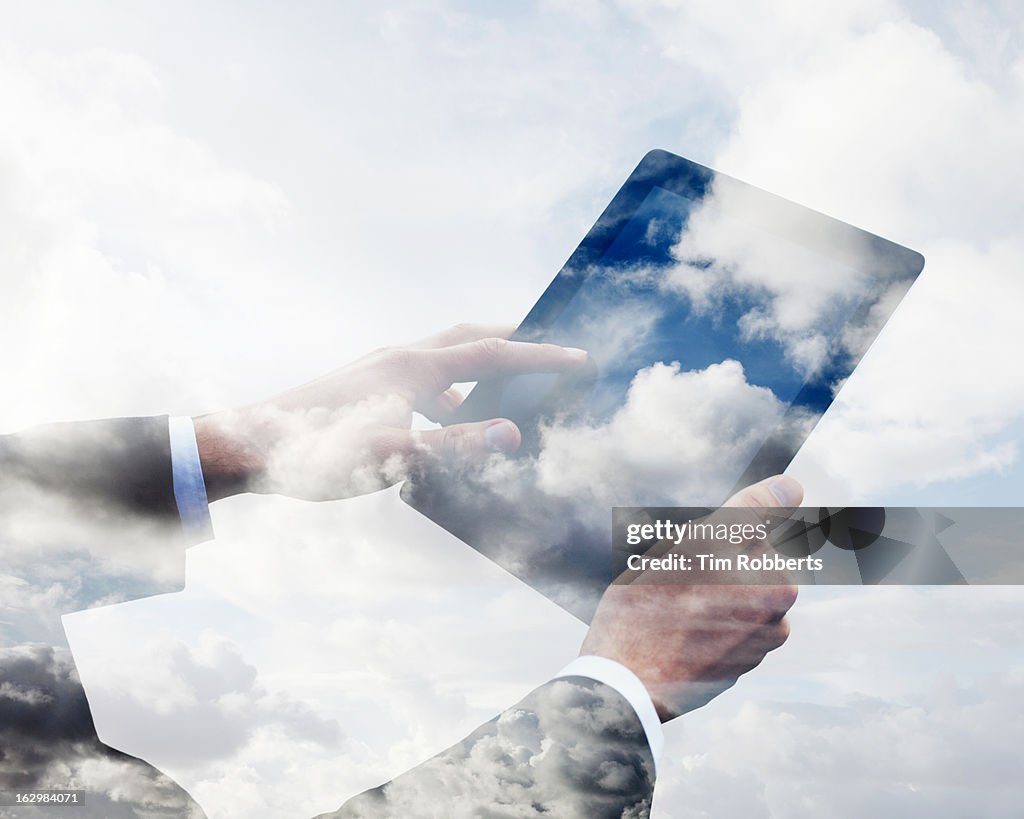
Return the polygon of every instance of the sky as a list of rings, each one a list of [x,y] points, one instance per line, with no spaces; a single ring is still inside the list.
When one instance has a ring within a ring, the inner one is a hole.
[[[701,170],[653,151],[638,167],[608,209],[622,220],[602,219],[533,310],[555,316],[549,323],[532,318],[524,336],[588,350],[589,362],[583,374],[529,373],[480,386],[459,416],[464,420],[496,415],[518,422],[524,442],[515,456],[493,455],[479,463],[453,462],[410,480],[402,492],[418,510],[587,622],[613,573],[607,517],[611,506],[714,506],[724,501],[746,474],[747,484],[783,470],[921,268],[919,255],[877,248],[869,235],[789,204],[723,176],[687,178]],[[304,452],[300,469],[317,476]],[[611,231],[606,249],[599,243]],[[321,431],[315,446],[325,447]]]
[[[0,278],[0,355],[6,384],[0,431],[56,419],[208,411],[253,400],[315,376],[376,347],[423,336],[458,321],[515,321],[523,316],[639,159],[654,146],[672,151],[923,252],[927,268],[792,465],[812,504],[1018,505],[1023,484],[1024,377],[1013,356],[1024,341],[1019,145],[1024,137],[1022,20],[1013,3],[852,1],[835,7],[803,0],[757,4],[639,0],[505,4],[442,1],[411,4],[11,3],[0,36]],[[333,504],[239,497],[214,507],[217,540],[189,551],[187,591],[69,617],[65,622],[103,739],[155,763],[193,793],[211,817],[293,815],[296,792],[310,812],[327,810],[449,745],[558,670],[576,652],[584,627],[400,504],[395,491]],[[791,642],[709,707],[669,726],[654,816],[1012,815],[1022,794],[1009,769],[1024,734],[1018,707],[1024,679],[1020,642],[1024,596],[1016,587],[962,589],[805,589],[794,610]],[[49,598],[18,600],[26,612],[78,599],[67,576],[48,583]],[[190,736],[213,731],[198,757]]]

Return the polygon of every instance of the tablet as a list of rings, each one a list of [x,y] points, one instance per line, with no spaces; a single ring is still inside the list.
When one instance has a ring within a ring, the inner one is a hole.
[[[519,424],[524,444],[515,456],[495,455],[482,463],[436,466],[410,477],[401,491],[407,503],[584,621],[589,621],[602,592],[618,571],[610,545],[613,506],[716,506],[738,488],[784,470],[922,269],[924,260],[918,253],[660,149],[646,155],[521,324],[514,338],[583,348],[589,352],[589,365],[572,375],[525,375],[478,383],[460,408],[458,422],[504,417]]]

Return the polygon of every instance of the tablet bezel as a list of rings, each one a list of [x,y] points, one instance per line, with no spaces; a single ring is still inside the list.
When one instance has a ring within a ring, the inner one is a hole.
[[[906,285],[882,323],[876,325],[866,321],[876,301],[867,298],[845,321],[872,328],[871,342],[855,353],[847,351],[843,360],[848,378],[925,265],[922,254],[666,151],[654,150],[645,155],[522,322],[512,338],[527,341],[543,341],[547,330],[556,322],[586,279],[655,187],[701,202],[709,192],[736,191],[754,205],[755,220],[765,220],[760,226],[841,262],[846,254],[851,265],[869,277],[869,288],[897,282]],[[598,602],[589,596],[599,591],[596,587],[586,592],[588,598],[572,597],[569,603],[560,592],[573,566],[559,564],[557,574],[548,577],[528,569],[516,570],[462,534],[458,519],[433,505],[436,495],[452,477],[439,474],[432,484],[430,470],[411,477],[402,489],[403,499],[430,519],[586,622]],[[840,390],[821,398],[822,385],[808,381],[799,391],[773,433],[764,442],[735,484],[737,489],[785,470]],[[498,416],[504,381],[498,380],[478,383],[455,414],[452,423],[479,421]],[[806,428],[806,434],[794,438],[791,417],[809,404],[823,407],[815,422]],[[865,257],[878,267],[875,271],[863,270]],[[582,586],[589,588],[594,578],[580,576]],[[690,504],[693,499],[679,498],[679,504]],[[485,508],[475,512],[486,516]]]
[[[772,232],[840,261],[848,253],[850,264],[862,264],[865,248],[873,260],[883,260],[889,272],[885,278],[874,276],[876,281],[905,281],[908,289],[919,276],[925,264],[923,254],[669,152],[657,148],[646,154],[518,327],[513,340],[543,341],[545,331],[555,322],[585,282],[588,270],[595,266],[656,186],[696,201],[703,200],[713,183],[718,190],[728,186],[758,200],[756,210],[772,215]],[[785,470],[807,438],[795,441],[790,434],[775,433],[765,441],[735,485],[735,490]],[[456,422],[482,420],[488,413],[480,411],[490,402],[485,394],[491,385],[481,383],[470,392],[457,414]],[[789,416],[808,404],[813,390],[820,389],[820,385],[806,384],[794,398],[778,429],[789,429]],[[864,320],[874,304],[866,301],[847,320],[847,324]],[[857,354],[847,356],[849,375],[853,373],[870,344]],[[832,241],[838,231],[852,240],[843,246]],[[860,249],[856,256],[849,253],[852,246]],[[838,389],[825,407],[831,406]]]

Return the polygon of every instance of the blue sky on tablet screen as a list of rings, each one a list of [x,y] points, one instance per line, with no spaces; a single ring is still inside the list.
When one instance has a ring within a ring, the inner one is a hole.
[[[3,431],[63,418],[199,413],[247,403],[323,373],[378,347],[411,341],[461,321],[508,322],[523,317],[642,155],[659,146],[923,252],[927,268],[792,465],[814,503],[1019,504],[1024,496],[1023,240],[1024,25],[1016,3],[857,0],[841,3],[612,0],[608,2],[307,4],[120,3],[59,0],[8,5],[0,38],[0,173],[5,234],[0,339],[4,355]],[[103,735],[165,769],[200,799],[210,819],[296,814],[299,796],[330,808],[358,787],[383,781],[456,739],[559,669],[579,646],[581,624],[388,495],[334,505],[240,498],[214,505],[217,541],[190,552],[190,592],[83,614],[81,668],[92,650],[91,698],[113,704]],[[1017,817],[1021,803],[1022,589],[993,587],[966,589],[805,589],[795,607],[789,644],[710,706],[670,729],[653,816],[695,815]],[[746,343],[743,372],[722,367],[698,383],[652,368],[651,391],[678,401],[716,394],[738,411],[697,432],[749,420],[755,386],[786,391],[785,342],[769,336]],[[16,604],[16,630],[60,606],[84,605],[78,557],[39,569],[28,557],[5,553],[3,593]],[[672,427],[657,414],[661,400],[637,406],[639,451],[657,450]],[[195,758],[186,736],[213,724],[211,716],[240,726],[216,754]],[[119,769],[76,767],[81,782],[131,796]],[[605,455],[595,434],[571,442],[595,455],[558,480],[590,481]],[[308,713],[339,727],[352,744],[309,740]],[[119,563],[98,584],[111,603],[126,572]],[[647,326],[635,315],[602,338],[609,344]],[[618,467],[647,474],[643,460]],[[228,698],[210,680],[234,686]]]

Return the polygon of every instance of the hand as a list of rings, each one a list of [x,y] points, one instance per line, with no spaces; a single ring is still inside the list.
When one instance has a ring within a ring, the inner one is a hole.
[[[413,345],[378,350],[328,375],[263,402],[194,419],[202,467],[210,501],[243,491],[281,494],[313,500],[333,499],[374,491],[403,479],[413,464],[427,458],[483,458],[494,452],[511,452],[519,448],[522,439],[516,424],[503,418],[420,431],[410,430],[413,410],[442,425],[450,419],[463,400],[451,384],[513,374],[567,371],[584,365],[588,355],[579,349],[506,340],[515,328],[465,324],[457,326]]]
[[[724,585],[709,577],[706,584],[689,576],[685,582],[666,582],[649,570],[626,583],[609,586],[601,600],[580,653],[607,657],[627,666],[644,683],[663,722],[702,706],[735,683],[740,675],[756,667],[768,652],[782,645],[790,634],[785,614],[796,600],[797,588],[783,572],[764,572],[759,585]],[[754,509],[798,506],[804,494],[801,486],[789,476],[776,476],[749,487],[732,497],[724,506]],[[716,542],[715,551],[720,554],[723,546]]]

